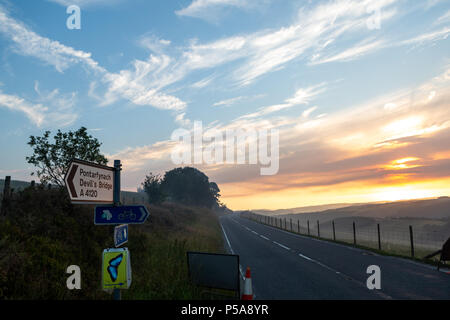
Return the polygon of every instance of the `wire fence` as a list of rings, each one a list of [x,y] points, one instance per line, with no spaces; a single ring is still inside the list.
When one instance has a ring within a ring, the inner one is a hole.
[[[357,218],[353,220],[350,218],[320,222],[319,220],[299,219],[261,215],[252,213],[243,213],[241,215],[252,220],[291,232],[307,236],[347,243],[383,251],[387,253],[418,258],[423,258],[430,254],[442,249],[443,245],[450,237],[449,233],[430,230],[422,227],[405,224],[403,221],[395,221],[395,220],[376,223],[368,223],[364,220],[359,222]],[[439,257],[433,258],[439,260]]]

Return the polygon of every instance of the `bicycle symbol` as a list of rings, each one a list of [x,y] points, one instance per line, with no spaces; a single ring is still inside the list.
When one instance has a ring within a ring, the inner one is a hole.
[[[129,211],[124,211],[124,212],[119,214],[118,219],[120,220],[124,220],[128,218],[130,219],[128,220],[136,220],[136,214],[134,214],[131,210]]]

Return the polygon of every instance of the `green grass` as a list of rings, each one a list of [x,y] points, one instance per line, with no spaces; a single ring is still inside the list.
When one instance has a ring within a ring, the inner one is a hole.
[[[113,247],[113,226],[95,226],[93,222],[94,206],[77,206],[71,205],[64,190],[45,190],[37,188],[16,193],[6,215],[0,217],[0,299],[111,299],[111,295],[101,290],[101,265],[103,249]],[[144,225],[129,225],[129,242],[125,245],[130,251],[133,279],[130,289],[122,291],[122,299],[201,299],[200,289],[192,286],[188,278],[186,251],[223,252],[223,243],[217,216],[209,210],[202,208],[194,208],[171,204],[165,204],[159,207],[148,207],[151,215]],[[67,277],[66,270],[68,266],[73,264],[81,267],[81,290],[68,290],[66,286]]]

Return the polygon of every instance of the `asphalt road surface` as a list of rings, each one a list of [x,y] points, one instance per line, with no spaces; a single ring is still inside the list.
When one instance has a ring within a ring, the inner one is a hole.
[[[310,299],[437,299],[450,299],[450,274],[448,270],[438,271],[436,267],[404,259],[378,255],[374,253],[348,246],[328,242],[290,233],[243,218],[235,214],[220,217],[220,220],[228,249],[232,253],[240,256],[240,264],[244,273],[248,265],[251,269],[251,275],[255,299],[277,300]],[[381,289],[368,290],[367,279],[372,275],[367,273],[367,268],[372,265],[379,266],[381,273]]]

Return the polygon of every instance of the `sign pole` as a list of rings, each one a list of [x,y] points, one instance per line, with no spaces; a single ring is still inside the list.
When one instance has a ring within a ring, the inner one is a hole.
[[[120,192],[121,188],[120,183],[121,185],[120,176],[121,178],[120,173],[122,165],[120,160],[114,160],[114,189],[113,196],[114,206],[120,206]],[[116,300],[121,300],[121,293],[120,289],[115,288],[113,292],[113,299]]]
[[[120,201],[121,179],[120,173],[122,165],[120,160],[114,160],[114,170],[115,168],[114,175],[114,191],[113,195],[114,199],[113,198],[114,204],[114,206],[120,206]]]

